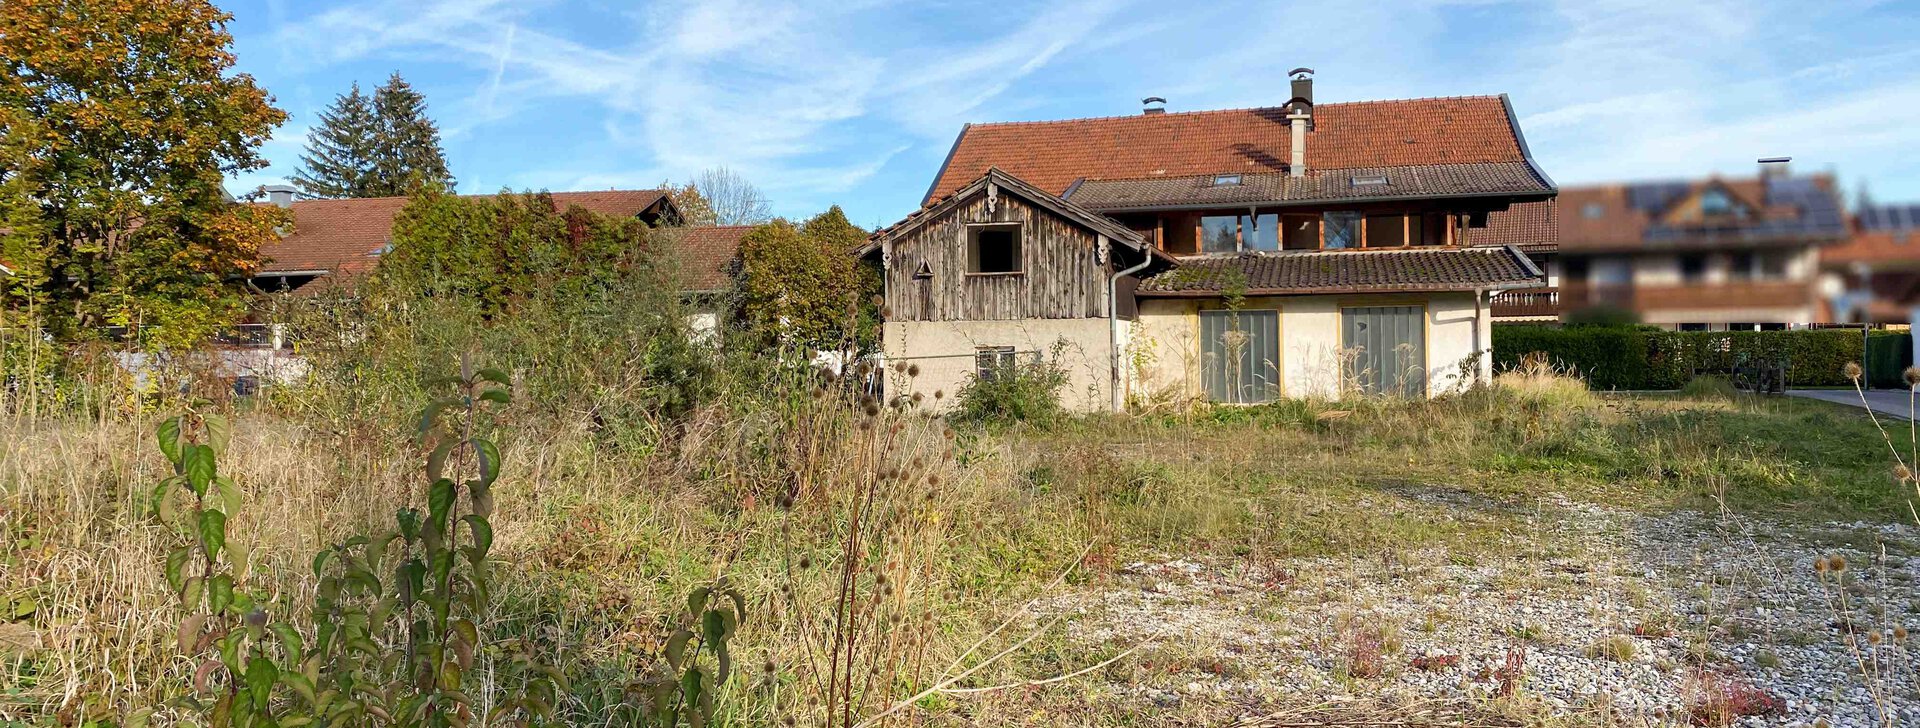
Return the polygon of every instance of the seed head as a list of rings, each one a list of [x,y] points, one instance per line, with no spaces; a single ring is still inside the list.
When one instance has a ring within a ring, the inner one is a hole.
[[[910,377],[917,377],[920,373],[920,367],[916,364],[908,365],[907,374]]]
[[[890,307],[886,306],[882,306],[880,309],[881,318],[886,319],[891,319],[893,316]]]
[[[1855,362],[1848,362],[1843,368],[1843,372],[1848,379],[1857,381],[1863,376],[1863,370],[1859,364]]]
[[[926,479],[927,483],[930,487],[936,487],[940,484],[941,480],[940,476],[936,473],[932,474],[929,474]]]
[[[884,306],[885,300],[883,296],[879,294],[875,294],[870,299],[871,304],[876,307]]]
[[[934,399],[937,401],[943,399],[944,395],[944,391],[937,389],[934,393]]]
[[[1909,632],[1903,625],[1896,625],[1892,631],[1893,636],[1896,641],[1903,642],[1907,639]]]
[[[1816,573],[1825,574],[1830,570],[1830,564],[1827,558],[1823,556],[1816,559],[1813,566]]]
[[[880,408],[878,404],[871,401],[864,405],[863,410],[864,414],[869,418],[876,417],[880,412]]]
[[[1883,640],[1882,632],[1877,631],[1868,633],[1867,638],[1869,643],[1875,645],[1880,644]]]
[[[1920,367],[1910,366],[1903,371],[1903,380],[1911,387],[1920,387]]]
[[[1841,572],[1847,570],[1847,562],[1844,556],[1839,555],[1835,555],[1829,558],[1832,569],[1837,572]]]
[[[800,559],[798,563],[799,568],[804,570],[810,568],[811,564],[810,556],[803,555]]]
[[[1913,472],[1905,463],[1895,465],[1894,474],[1899,482],[1904,482],[1913,479]]]

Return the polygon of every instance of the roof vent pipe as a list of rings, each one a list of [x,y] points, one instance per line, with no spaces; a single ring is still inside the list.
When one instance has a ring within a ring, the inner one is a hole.
[[[1165,113],[1165,107],[1166,99],[1156,96],[1153,96],[1142,99],[1143,109],[1143,114],[1149,115]]]

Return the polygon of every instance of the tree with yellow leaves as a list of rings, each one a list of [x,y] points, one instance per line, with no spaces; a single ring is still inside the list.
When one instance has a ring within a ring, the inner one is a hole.
[[[0,257],[14,273],[0,289],[0,301],[10,310],[33,304],[58,336],[82,335],[113,324],[134,327],[151,345],[188,346],[240,314],[244,298],[239,283],[260,265],[260,246],[289,221],[282,209],[236,203],[223,190],[223,175],[265,166],[258,149],[286,116],[248,74],[229,74],[235,61],[226,25],[232,17],[205,0],[8,0],[0,5],[0,229]]]

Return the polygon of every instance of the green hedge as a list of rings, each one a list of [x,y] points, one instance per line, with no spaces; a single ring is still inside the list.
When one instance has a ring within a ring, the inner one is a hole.
[[[1528,352],[1543,352],[1557,365],[1574,369],[1596,389],[1674,389],[1682,385],[1697,371],[1730,371],[1745,355],[1748,360],[1782,358],[1789,362],[1787,377],[1789,386],[1838,386],[1850,384],[1843,371],[1848,362],[1865,362],[1875,386],[1898,386],[1900,373],[1911,361],[1910,337],[1906,334],[1878,333],[1871,335],[1873,358],[1863,358],[1863,338],[1858,330],[1833,329],[1754,332],[1672,332],[1640,327],[1570,327],[1506,325],[1494,327],[1493,359],[1496,370],[1514,367]]]

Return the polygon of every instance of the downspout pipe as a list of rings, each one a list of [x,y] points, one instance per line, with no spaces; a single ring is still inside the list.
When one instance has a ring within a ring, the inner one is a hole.
[[[1120,322],[1118,315],[1117,284],[1119,279],[1145,270],[1153,262],[1152,251],[1144,251],[1143,260],[1137,265],[1116,272],[1109,278],[1108,289],[1110,329],[1111,373],[1111,408],[1113,412],[1121,412],[1124,408],[1124,389],[1121,375],[1122,369],[1122,356]]]

